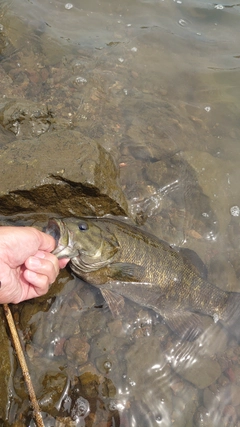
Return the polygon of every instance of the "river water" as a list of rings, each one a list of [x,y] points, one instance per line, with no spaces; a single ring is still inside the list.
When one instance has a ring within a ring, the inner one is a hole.
[[[150,231],[172,244],[194,249],[207,266],[209,281],[226,290],[239,292],[240,168],[240,128],[239,124],[240,102],[240,5],[229,0],[221,4],[202,0],[160,0],[86,1],[74,0],[70,3],[54,0],[1,0],[0,5],[0,67],[1,109],[6,100],[21,99],[44,103],[54,110],[56,122],[64,128],[80,129],[88,137],[98,140],[112,155],[120,168],[120,181],[129,203],[130,212]],[[127,301],[123,319],[113,319],[111,313],[105,309],[101,296],[94,290],[74,277],[66,270],[60,276],[58,294],[41,301],[41,309],[30,302],[21,305],[19,320],[36,391],[44,414],[46,426],[145,427],[240,427],[240,349],[238,339],[218,324],[210,325],[206,318],[206,332],[194,342],[182,342],[170,331],[157,315]],[[34,426],[20,371],[16,368],[7,415],[0,423],[4,426]],[[21,124],[11,134],[1,121],[0,144],[27,136]],[[32,129],[33,133],[41,133],[43,129]]]

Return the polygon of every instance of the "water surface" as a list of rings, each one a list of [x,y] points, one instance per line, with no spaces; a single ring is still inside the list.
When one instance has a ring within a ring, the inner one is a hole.
[[[22,99],[46,104],[54,111],[57,127],[78,129],[90,138],[98,140],[113,156],[120,168],[120,181],[128,199],[131,214],[138,219],[140,225],[172,244],[193,249],[199,254],[208,268],[208,280],[224,289],[239,291],[239,223],[240,133],[239,118],[240,104],[239,71],[240,51],[240,5],[229,0],[221,4],[205,1],[78,1],[13,0],[1,1],[0,68],[1,108],[11,99]],[[154,313],[128,302],[122,319],[113,319],[111,313],[105,309],[101,295],[88,285],[75,278],[66,270],[61,275],[56,289],[39,303],[29,302],[20,305],[18,309],[19,321],[38,398],[45,414],[45,425],[112,426],[236,427],[240,425],[240,388],[239,343],[219,325],[209,325],[206,317],[206,332],[195,342],[181,342]],[[2,420],[2,426],[33,425],[20,372],[17,368],[7,420]],[[8,131],[1,120],[0,144],[27,137],[24,126],[19,122]],[[32,132],[40,134],[46,130],[32,127]]]

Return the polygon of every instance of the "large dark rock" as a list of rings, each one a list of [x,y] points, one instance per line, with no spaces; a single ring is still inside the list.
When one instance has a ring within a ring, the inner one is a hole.
[[[40,137],[27,140],[18,140],[5,146],[0,149],[0,174],[1,180],[0,203],[0,214],[7,215],[26,212],[41,213],[54,213],[62,216],[97,215],[103,215],[109,213],[119,215],[127,215],[127,203],[123,193],[117,182],[118,176],[118,171],[110,154],[96,142],[75,131],[66,130],[57,132],[46,133]]]

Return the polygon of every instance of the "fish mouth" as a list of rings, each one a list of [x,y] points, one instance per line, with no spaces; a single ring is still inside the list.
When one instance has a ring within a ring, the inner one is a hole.
[[[63,220],[59,219],[51,218],[48,222],[47,227],[45,227],[44,232],[49,235],[50,235],[55,239],[56,245],[55,249],[51,252],[59,259],[64,258],[72,258],[78,255],[78,251],[74,247],[73,240],[71,234],[65,224]]]
[[[43,232],[44,232],[47,234],[52,236],[56,242],[56,244],[57,246],[61,235],[60,228],[60,227],[57,222],[57,220],[51,219],[48,222],[47,226],[43,228]],[[60,223],[60,220],[59,221]]]

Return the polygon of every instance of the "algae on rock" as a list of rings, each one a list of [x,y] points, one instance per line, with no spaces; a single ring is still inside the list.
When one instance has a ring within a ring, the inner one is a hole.
[[[48,132],[40,137],[31,139],[26,141],[22,140],[15,141],[0,149],[0,170],[1,180],[0,203],[0,213],[4,215],[12,215],[16,213],[54,213],[62,216],[103,215],[109,213],[117,215],[127,215],[127,203],[121,188],[118,184],[118,171],[110,154],[98,143],[75,131]]]

